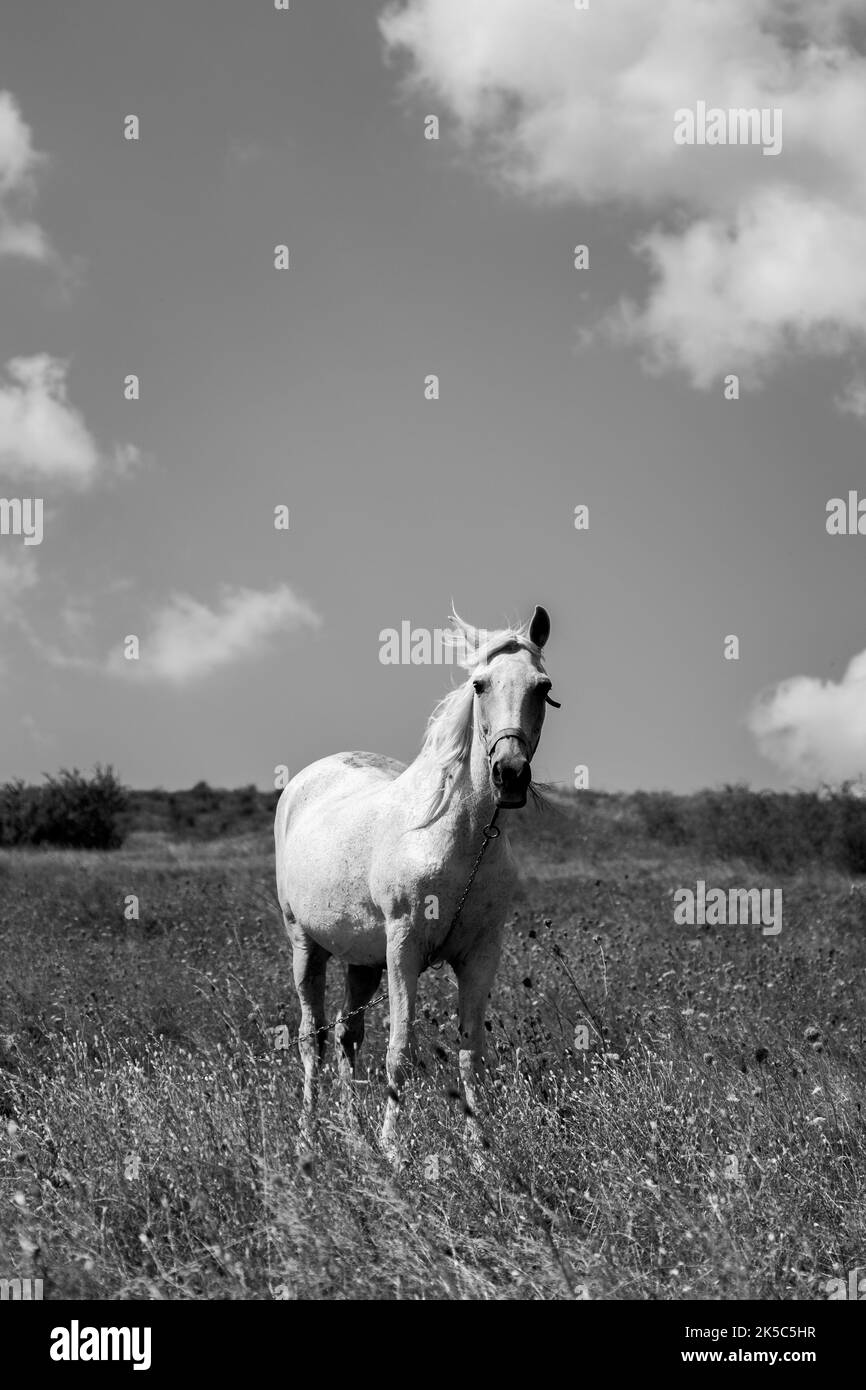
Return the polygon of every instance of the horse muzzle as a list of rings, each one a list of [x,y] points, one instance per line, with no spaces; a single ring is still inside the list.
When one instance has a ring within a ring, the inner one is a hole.
[[[491,780],[496,804],[503,809],[518,809],[525,806],[531,778],[531,768],[528,744],[521,730],[503,730],[492,738],[488,744]]]

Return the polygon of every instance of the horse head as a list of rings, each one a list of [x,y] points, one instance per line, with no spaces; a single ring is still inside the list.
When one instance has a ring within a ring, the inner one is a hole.
[[[486,751],[494,800],[501,809],[515,809],[525,806],[531,778],[531,761],[540,740],[547,704],[557,705],[550,697],[552,682],[543,665],[542,652],[550,634],[550,619],[544,607],[536,607],[528,629],[526,642],[516,638],[496,645],[472,673],[475,728]]]

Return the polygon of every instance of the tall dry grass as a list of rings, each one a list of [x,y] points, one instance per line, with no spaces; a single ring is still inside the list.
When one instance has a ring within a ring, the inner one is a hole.
[[[511,823],[527,876],[525,900],[516,912],[489,1017],[490,1147],[478,1173],[463,1152],[461,1104],[455,1097],[455,987],[447,969],[421,981],[418,1078],[404,1112],[409,1166],[396,1178],[378,1152],[388,1005],[372,1010],[363,1056],[362,1143],[346,1129],[335,1074],[326,1071],[314,1164],[299,1166],[296,1155],[302,1075],[295,1050],[276,1047],[278,1025],[298,1026],[289,955],[272,908],[267,838],[189,846],[138,836],[117,854],[0,852],[0,1277],[43,1277],[46,1297],[151,1298],[651,1299],[820,1297],[821,1280],[866,1262],[863,1039],[866,896],[828,866],[780,875],[654,840],[630,809],[565,801],[557,815]],[[671,892],[701,876],[718,885],[783,887],[784,932],[770,939],[751,927],[688,932],[673,926]],[[128,894],[140,897],[140,920],[123,918]],[[329,1006],[339,1003],[339,972],[332,964]]]

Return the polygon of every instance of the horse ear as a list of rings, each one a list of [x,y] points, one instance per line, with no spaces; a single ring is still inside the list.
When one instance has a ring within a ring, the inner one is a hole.
[[[550,618],[544,607],[536,606],[529,627],[529,640],[540,649],[544,647],[550,635]]]

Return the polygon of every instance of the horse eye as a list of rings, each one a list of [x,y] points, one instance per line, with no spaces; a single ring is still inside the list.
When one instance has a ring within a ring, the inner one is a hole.
[[[476,679],[472,682],[475,693],[480,695],[485,688],[485,682],[481,679]]]

